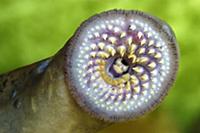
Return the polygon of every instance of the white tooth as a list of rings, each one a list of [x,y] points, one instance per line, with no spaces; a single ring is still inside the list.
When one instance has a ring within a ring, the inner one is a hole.
[[[142,32],[138,32],[138,34],[139,40],[143,35],[143,33]]]
[[[113,26],[114,25],[108,25],[108,29],[111,30],[112,30]]]
[[[95,37],[100,37],[100,34],[97,32],[94,33]]]
[[[116,33],[120,31],[120,28],[116,27],[114,27],[114,32]]]
[[[152,33],[148,32],[147,35],[148,38],[152,36]]]
[[[136,27],[133,23],[130,27],[131,30],[135,30],[136,28]]]
[[[93,49],[94,51],[97,47],[96,44],[91,44],[92,51]]]
[[[102,34],[102,37],[105,41],[107,39],[108,35],[106,34]]]

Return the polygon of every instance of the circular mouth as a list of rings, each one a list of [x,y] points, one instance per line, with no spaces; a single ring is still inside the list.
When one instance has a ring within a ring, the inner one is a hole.
[[[74,36],[69,43],[68,54],[68,59],[67,64],[70,68],[67,67],[67,78],[70,79],[70,87],[77,101],[82,107],[95,116],[102,119],[111,121],[116,120],[123,120],[135,118],[152,109],[161,102],[175,78],[178,62],[178,52],[175,38],[170,27],[160,20],[144,13],[137,11],[131,11],[114,10],[105,12],[92,17],[82,24],[76,32]]]

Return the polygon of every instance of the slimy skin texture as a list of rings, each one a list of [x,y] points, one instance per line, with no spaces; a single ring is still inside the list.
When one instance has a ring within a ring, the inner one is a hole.
[[[0,75],[0,133],[94,133],[114,122],[130,120],[135,119],[154,109],[164,98],[175,79],[178,66],[178,48],[175,37],[170,27],[164,22],[155,17],[149,15],[139,11],[111,10],[94,16],[82,23],[73,36],[69,39],[64,47],[54,56],[44,60],[2,75]]]

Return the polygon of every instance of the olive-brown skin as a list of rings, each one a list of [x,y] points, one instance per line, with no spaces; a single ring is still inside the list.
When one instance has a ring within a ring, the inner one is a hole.
[[[79,107],[71,96],[69,89],[65,82],[64,74],[64,56],[65,58],[64,47],[58,54],[53,57],[31,65],[16,70],[2,75],[0,77],[0,133],[93,133],[99,129],[104,127],[110,124],[99,120],[95,119],[88,114]],[[47,62],[47,65],[39,71],[38,68],[41,64]]]

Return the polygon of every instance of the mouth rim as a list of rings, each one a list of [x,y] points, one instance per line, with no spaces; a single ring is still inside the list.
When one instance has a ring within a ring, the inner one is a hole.
[[[65,47],[65,64],[64,68],[65,74],[65,79],[67,86],[67,87],[75,100],[82,109],[88,113],[93,117],[102,120],[112,122],[117,122],[136,119],[150,112],[151,112],[159,106],[164,99],[168,93],[168,92],[174,83],[176,78],[179,65],[179,58],[180,54],[178,45],[176,39],[176,38],[170,26],[166,23],[158,18],[138,10],[127,10],[116,9],[112,10],[109,10],[95,15],[91,17],[82,23],[75,32],[71,39],[68,41]],[[85,27],[98,18],[100,18],[108,15],[112,15],[112,14],[133,15],[138,15],[147,19],[157,28],[158,28],[160,33],[161,32],[165,36],[167,37],[165,38],[168,42],[169,49],[171,54],[170,53],[170,58],[174,60],[170,62],[172,67],[169,72],[168,77],[166,77],[167,81],[167,83],[166,84],[162,86],[162,89],[160,94],[157,99],[154,99],[152,105],[147,106],[150,108],[146,108],[139,112],[133,114],[129,113],[121,116],[111,116],[106,113],[92,107],[91,108],[92,104],[88,103],[88,102],[82,94],[78,92],[75,86],[76,83],[73,80],[71,74],[72,76],[71,68],[72,70],[72,62],[71,58],[77,41],[79,37],[82,32],[82,27]]]

